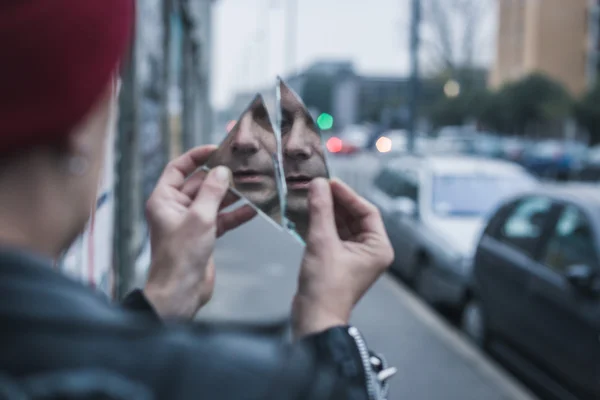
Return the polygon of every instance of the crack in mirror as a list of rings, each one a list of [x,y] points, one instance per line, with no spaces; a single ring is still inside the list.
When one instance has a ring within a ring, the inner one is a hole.
[[[317,177],[329,179],[330,175],[322,133],[312,114],[298,94],[278,76],[274,90],[264,94],[257,94],[253,99],[203,168],[207,170],[220,165],[227,166],[232,172],[231,191],[280,228],[286,228],[300,243],[304,244],[309,223],[308,199],[310,182]]]

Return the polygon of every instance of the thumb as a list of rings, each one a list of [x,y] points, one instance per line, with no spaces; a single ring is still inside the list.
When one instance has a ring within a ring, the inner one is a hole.
[[[190,207],[190,211],[198,216],[200,220],[209,223],[216,222],[220,206],[226,195],[229,187],[231,172],[227,167],[219,166],[210,171],[202,183],[197,195]]]
[[[328,242],[338,237],[335,218],[332,193],[329,182],[323,178],[316,178],[310,183],[309,202],[309,219],[308,242],[314,244],[318,244],[324,242]]]

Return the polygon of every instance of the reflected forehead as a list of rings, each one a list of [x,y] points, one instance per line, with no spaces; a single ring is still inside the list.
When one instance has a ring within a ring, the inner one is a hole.
[[[307,110],[302,103],[290,89],[282,85],[281,96],[281,103],[282,107],[287,111],[294,112],[302,112],[306,114]]]

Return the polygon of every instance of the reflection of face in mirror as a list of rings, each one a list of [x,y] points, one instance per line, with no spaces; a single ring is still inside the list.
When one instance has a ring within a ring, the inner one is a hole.
[[[261,96],[257,96],[232,129],[207,164],[210,168],[219,165],[225,165],[231,169],[233,176],[233,187],[250,202],[277,222],[281,222],[279,198],[273,158],[277,148],[275,135],[269,117],[268,113]]]
[[[284,172],[287,186],[287,200],[286,217],[293,223],[298,234],[304,238],[308,227],[308,189],[310,181],[317,177],[329,178],[329,174],[324,154],[322,140],[320,132],[309,112],[300,99],[283,81],[280,86],[281,92],[281,129]]]

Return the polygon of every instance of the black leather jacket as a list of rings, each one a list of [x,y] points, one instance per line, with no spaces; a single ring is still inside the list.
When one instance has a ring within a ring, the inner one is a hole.
[[[0,252],[0,399],[275,399],[326,399],[365,400],[385,399],[390,371],[384,360],[369,353],[363,339],[354,327],[337,327],[290,345],[248,333],[161,323],[141,292],[135,291],[125,300],[123,309],[112,305],[104,298],[78,283],[55,272],[47,261],[26,253],[4,250]]]

